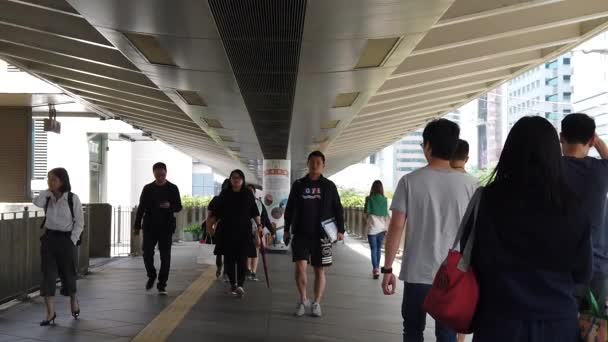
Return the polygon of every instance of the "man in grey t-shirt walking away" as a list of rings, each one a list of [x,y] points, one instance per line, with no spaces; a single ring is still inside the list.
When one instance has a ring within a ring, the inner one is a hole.
[[[478,185],[478,181],[469,175],[452,169],[450,160],[458,142],[460,129],[457,124],[445,119],[439,119],[429,123],[423,131],[423,150],[429,165],[402,177],[397,186],[391,206],[392,216],[386,240],[385,263],[382,269],[384,276],[382,287],[385,295],[394,295],[398,282],[392,271],[392,266],[399,247],[401,237],[405,229],[405,247],[399,279],[404,281],[404,294],[402,306],[402,314],[404,321],[403,342],[424,341],[423,333],[425,328],[426,314],[422,307],[424,299],[431,286],[435,274],[446,256],[455,238],[460,222],[468,204]],[[438,342],[452,342],[456,340],[456,333],[436,322],[435,334]]]

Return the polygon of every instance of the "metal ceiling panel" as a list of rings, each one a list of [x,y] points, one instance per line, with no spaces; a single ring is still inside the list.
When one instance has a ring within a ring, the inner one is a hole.
[[[306,6],[306,0],[209,0],[209,4],[246,106],[251,117],[265,159],[286,159],[294,96],[296,86],[302,36]]]

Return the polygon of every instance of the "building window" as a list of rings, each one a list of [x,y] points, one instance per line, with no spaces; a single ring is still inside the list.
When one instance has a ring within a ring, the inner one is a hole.
[[[371,155],[370,155],[369,159],[369,163],[375,165],[377,160],[377,157],[375,153]]]
[[[563,81],[568,82],[572,81],[571,80],[571,75],[563,75]]]
[[[540,86],[540,80],[536,80],[536,87],[539,88]]]
[[[573,111],[570,109],[564,109],[563,112],[565,114],[569,114]]]
[[[552,94],[554,95],[549,95],[545,96],[545,101],[552,102],[557,102],[558,98],[557,99],[557,94]]]
[[[571,99],[571,93],[569,92],[564,92],[563,95],[563,99],[566,101],[570,101]]]
[[[548,69],[557,69],[558,65],[558,63],[556,59],[545,64],[545,68]]]
[[[549,86],[557,86],[558,82],[558,78],[557,77],[553,77],[555,78],[547,79],[545,80],[545,84]]]
[[[566,65],[570,65],[571,63],[571,58],[567,57],[563,58],[563,64]]]

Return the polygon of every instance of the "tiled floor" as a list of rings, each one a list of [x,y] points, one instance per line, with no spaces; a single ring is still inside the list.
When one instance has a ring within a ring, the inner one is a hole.
[[[144,289],[146,278],[142,258],[123,258],[95,269],[83,279],[78,281],[80,302],[82,314],[79,320],[72,320],[69,309],[69,299],[57,296],[57,325],[53,327],[40,327],[38,323],[44,318],[44,307],[42,299],[38,297],[28,303],[24,303],[0,313],[0,341],[85,341],[89,342],[102,341],[129,341],[136,335],[171,302],[200,275],[204,267],[195,263],[198,250],[197,244],[177,244],[173,246],[171,274],[168,285],[169,297],[159,297],[155,290],[146,293]]]

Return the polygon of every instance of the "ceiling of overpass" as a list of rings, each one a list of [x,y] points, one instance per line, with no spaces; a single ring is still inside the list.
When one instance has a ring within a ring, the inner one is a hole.
[[[225,173],[236,167],[247,171],[247,177],[260,176],[262,158],[290,158],[295,177],[304,170],[306,155],[313,149],[322,149],[328,156],[328,173],[334,173],[401,138],[404,134],[462,105],[507,80],[566,51],[608,27],[608,3],[604,0],[327,0],[211,0],[194,2],[187,0],[1,0],[0,5],[0,57],[57,86],[102,116],[122,119]]]

